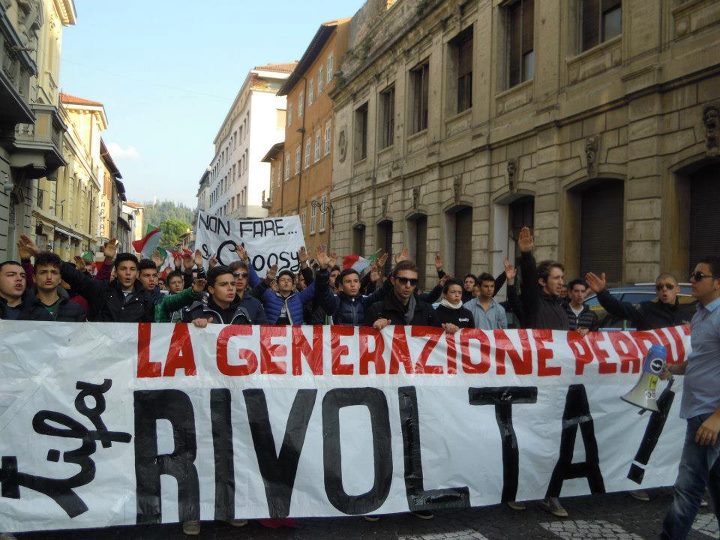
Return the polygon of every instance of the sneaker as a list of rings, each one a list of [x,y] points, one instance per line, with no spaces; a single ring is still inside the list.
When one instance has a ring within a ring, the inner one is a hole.
[[[516,511],[521,511],[526,509],[526,505],[522,502],[514,501],[507,501],[506,503],[509,508]]]
[[[201,528],[201,521],[191,520],[193,521],[186,521],[182,523],[182,529],[184,534],[188,536],[199,536]]]
[[[650,497],[647,491],[643,490],[635,490],[629,492],[630,495],[637,500],[645,502],[649,502],[650,501]]]
[[[540,504],[543,509],[557,517],[567,517],[570,515],[568,513],[561,504],[558,497],[546,497]]]
[[[233,520],[228,520],[225,522],[234,527],[242,527],[248,524],[248,521],[243,519],[231,519]]]
[[[364,518],[363,519],[369,522],[377,522],[382,518],[378,515],[366,515],[362,517]]]
[[[420,510],[422,511],[417,511],[411,512],[414,516],[420,519],[427,520],[435,519],[434,518],[434,514],[428,511],[424,511]]]

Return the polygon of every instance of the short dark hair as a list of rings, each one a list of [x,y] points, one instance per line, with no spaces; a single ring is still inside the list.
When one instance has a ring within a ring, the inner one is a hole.
[[[48,251],[39,253],[35,258],[34,267],[37,271],[38,266],[51,266],[55,267],[60,268],[62,264],[62,259],[56,254]]]
[[[3,267],[7,265],[15,265],[20,267],[23,268],[21,263],[14,260],[8,260],[1,263],[0,264],[0,269],[1,271]]]
[[[471,273],[468,274],[467,273],[463,279],[463,281],[467,279],[468,277],[472,278],[475,282],[476,284],[478,281],[478,277]]]
[[[489,281],[495,282],[495,277],[489,273],[485,272],[482,272],[478,277],[476,281],[476,283],[481,283]]]
[[[710,267],[710,271],[714,279],[720,279],[720,257],[716,256],[707,256],[702,258],[698,262],[698,264],[706,264]]]
[[[586,289],[588,288],[588,284],[582,279],[577,279],[570,281],[567,285],[568,291],[572,291],[575,286],[578,285],[582,285]]]
[[[338,265],[334,265],[334,266],[330,268],[329,272],[331,273],[335,271],[341,272],[342,271],[340,267]]]
[[[463,288],[463,284],[460,280],[453,278],[452,279],[448,279],[445,283],[442,290],[443,294],[446,294],[451,286],[456,285],[461,287],[461,289]]]
[[[392,277],[396,277],[399,272],[404,271],[412,271],[417,273],[418,271],[417,267],[414,261],[410,260],[404,260],[397,263],[393,269],[391,275]]]
[[[360,275],[358,271],[352,268],[348,268],[346,269],[341,271],[339,275],[337,276],[336,281],[336,286],[338,283],[342,285],[344,278],[349,275],[356,274],[360,279]]]
[[[212,268],[208,271],[206,279],[207,279],[207,286],[214,286],[215,283],[218,277],[225,274],[229,274],[232,275],[232,271],[229,266],[221,265]]]
[[[550,273],[553,268],[557,268],[564,272],[565,271],[564,267],[560,262],[551,260],[546,260],[539,263],[536,270],[537,278],[546,281]]]
[[[176,277],[180,277],[183,281],[183,285],[184,283],[184,276],[181,270],[175,270],[173,271],[172,271],[167,274],[165,282],[169,285],[170,280]]]
[[[157,271],[157,266],[154,261],[153,261],[149,259],[143,259],[139,261],[138,266],[138,271],[140,272],[143,270],[148,269],[152,269]]]
[[[129,253],[121,253],[116,256],[114,263],[114,267],[117,269],[120,263],[128,261],[134,262],[137,268],[139,264],[137,257],[133,254]]]

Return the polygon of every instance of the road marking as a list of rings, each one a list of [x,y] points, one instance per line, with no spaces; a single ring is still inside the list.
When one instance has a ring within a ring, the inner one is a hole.
[[[603,520],[594,520],[590,521],[580,520],[564,520],[544,523],[539,523],[543,528],[557,536],[567,540],[580,538],[587,539],[606,539],[629,540],[644,540],[641,536],[626,531],[619,525]]]
[[[425,534],[399,535],[398,540],[488,540],[487,538],[474,529],[463,529],[465,530],[443,531],[437,530],[436,532]]]
[[[705,535],[715,538],[720,538],[720,529],[715,515],[710,513],[699,513],[696,518],[692,526],[693,529]]]

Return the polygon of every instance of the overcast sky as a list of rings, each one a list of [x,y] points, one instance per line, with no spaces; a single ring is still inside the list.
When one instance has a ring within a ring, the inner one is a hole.
[[[77,25],[64,28],[60,85],[63,92],[104,103],[109,125],[103,137],[123,177],[129,201],[174,200],[195,208],[198,181],[213,156],[212,142],[249,69],[257,65],[299,60],[322,21],[351,16],[363,5],[363,0],[285,0],[260,2],[244,0],[207,0],[200,2],[185,0],[128,0],[121,2],[90,0],[75,0]]]

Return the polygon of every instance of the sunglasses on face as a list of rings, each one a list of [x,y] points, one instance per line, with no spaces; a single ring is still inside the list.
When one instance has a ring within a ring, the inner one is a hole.
[[[414,278],[398,277],[396,278],[399,283],[403,285],[407,285],[408,284],[412,286],[416,286],[418,282],[418,279]]]
[[[232,274],[235,279],[243,278],[247,278],[249,274],[246,272],[235,272]]]
[[[655,287],[657,291],[662,291],[660,290],[666,289],[670,291],[674,290],[675,286],[674,284],[670,283],[661,283],[656,285]]]
[[[706,274],[705,274],[699,271],[695,271],[695,272],[690,273],[689,278],[691,280],[699,281],[706,278],[711,278],[714,276]]]

